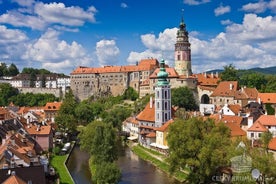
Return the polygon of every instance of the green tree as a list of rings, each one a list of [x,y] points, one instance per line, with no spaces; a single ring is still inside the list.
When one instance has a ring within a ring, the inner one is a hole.
[[[239,78],[239,82],[240,86],[244,86],[252,88],[256,88],[257,90],[261,90],[266,85],[267,81],[265,78],[266,77],[262,74],[254,72],[249,72],[251,73],[245,73]]]
[[[8,71],[8,75],[11,76],[15,76],[20,73],[19,72],[19,71],[15,64],[12,63],[7,69]]]
[[[79,133],[80,143],[81,149],[85,150],[91,154],[92,158],[92,162],[95,164],[100,164],[103,162],[111,162],[115,161],[118,157],[117,148],[116,146],[117,140],[116,132],[112,125],[104,123],[105,122],[99,121],[93,121],[87,125],[83,131]]]
[[[64,129],[62,130],[68,129],[69,132],[74,132],[76,129],[77,122],[75,114],[75,109],[77,105],[77,102],[71,90],[65,94],[65,97],[63,101],[59,111],[55,119],[59,129]]]
[[[121,178],[121,172],[117,165],[115,163],[105,162],[100,163],[102,164],[97,164],[95,167],[96,172],[95,173],[92,178],[97,184],[115,184],[119,182]],[[92,167],[94,166],[89,166]],[[91,164],[93,164],[92,162]]]
[[[262,133],[261,137],[261,141],[264,149],[268,152],[268,146],[270,142],[273,137],[272,133],[268,131],[263,133]]]
[[[92,106],[85,101],[80,102],[76,107],[75,110],[76,119],[78,120],[79,124],[84,125],[86,125],[93,120],[94,120],[94,116],[93,116],[94,114],[92,112]]]
[[[130,109],[128,109],[122,106],[115,106],[115,107],[110,110],[109,110],[102,114],[102,118],[104,122],[109,123],[114,127],[115,127],[119,130],[121,129],[122,123],[125,119],[131,115],[131,113]]]
[[[170,125],[167,139],[169,146],[169,159],[170,171],[172,172],[183,169],[186,167],[188,167],[190,171],[187,177],[187,182],[196,184],[201,183],[208,183],[212,182],[212,176],[214,176],[217,168],[220,166],[227,166],[229,163],[229,159],[227,153],[231,143],[230,136],[230,132],[228,128],[222,123],[216,124],[210,119],[205,120],[196,118],[192,118],[187,120],[177,119],[174,123]]]
[[[8,72],[7,65],[4,63],[0,63],[0,76],[7,76]]]
[[[221,81],[238,81],[238,72],[235,67],[234,65],[230,64],[231,65],[224,66],[224,71],[220,73],[220,77]]]
[[[177,88],[173,88],[171,91],[172,95],[171,96],[172,105],[177,106],[180,108],[183,108],[187,110],[187,111],[192,110],[196,110],[198,107],[192,91],[187,87],[181,87]]]
[[[18,89],[12,87],[10,84],[6,83],[0,83],[0,106],[7,106],[9,102],[9,100],[7,100],[13,96],[16,96],[19,92],[18,93]]]
[[[123,95],[123,99],[126,100],[126,99],[130,100],[135,101],[139,96],[138,92],[133,89],[135,88],[129,87],[125,90],[125,91]]]
[[[261,91],[265,92],[270,93],[275,93],[276,91],[276,75],[270,75],[266,77],[267,82],[263,90]]]

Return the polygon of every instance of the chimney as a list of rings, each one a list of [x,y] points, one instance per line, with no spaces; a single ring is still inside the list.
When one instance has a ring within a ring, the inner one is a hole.
[[[204,77],[207,78],[207,74],[208,73],[204,72]]]
[[[259,96],[258,101],[258,103],[261,104],[261,100]]]
[[[253,125],[253,117],[252,116],[248,117],[248,121],[247,119],[248,123],[247,121],[248,125],[248,129],[249,128]]]
[[[150,108],[152,108],[153,103],[152,99],[152,95],[150,98]]]
[[[231,91],[233,88],[233,84],[231,82],[229,86],[230,88]]]
[[[214,78],[214,75],[212,71],[211,76],[211,78]]]
[[[218,79],[219,75],[218,72],[216,72],[216,76]]]

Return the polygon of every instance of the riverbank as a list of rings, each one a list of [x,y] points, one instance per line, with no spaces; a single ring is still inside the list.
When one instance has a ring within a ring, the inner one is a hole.
[[[156,167],[164,172],[168,174],[168,176],[172,177],[176,179],[182,183],[184,183],[187,176],[187,172],[189,171],[180,171],[173,173],[175,174],[170,174],[169,169],[169,165],[167,161],[166,160],[166,156],[158,152],[144,147],[136,143],[137,144],[128,144],[132,151],[138,156],[142,159],[147,161],[151,163]]]
[[[50,161],[50,165],[54,167],[57,172],[59,176],[59,181],[56,183],[60,183],[73,184],[75,183],[66,165],[66,164],[73,149],[75,145],[75,142],[71,142],[74,144],[71,147],[71,148],[67,154],[61,155],[52,155]]]

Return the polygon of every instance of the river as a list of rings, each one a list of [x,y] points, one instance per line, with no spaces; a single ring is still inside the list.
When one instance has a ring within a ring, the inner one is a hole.
[[[120,154],[119,158],[117,162],[122,172],[122,179],[118,184],[181,184],[176,180],[168,176],[168,175],[151,164],[141,159],[131,151],[128,147],[124,147]],[[76,184],[91,184],[91,177],[88,164],[89,156],[86,152],[81,151],[79,147],[75,146],[70,156],[68,161],[67,166]]]

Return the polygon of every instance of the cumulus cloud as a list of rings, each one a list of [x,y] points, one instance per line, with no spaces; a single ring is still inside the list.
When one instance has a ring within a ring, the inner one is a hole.
[[[101,66],[108,65],[116,65],[118,62],[118,58],[120,51],[118,47],[116,46],[116,42],[113,40],[102,40],[96,43],[96,54],[99,62]]]
[[[46,22],[39,17],[38,17],[31,15],[26,15],[16,11],[9,11],[9,12],[0,16],[0,23],[3,23],[12,25],[16,27],[29,27],[36,30],[43,30],[46,26],[47,25]]]
[[[198,5],[208,3],[211,1],[209,0],[184,0],[183,2],[184,4],[193,5]]]
[[[79,26],[83,26],[85,22],[96,22],[95,15],[97,13],[97,9],[93,6],[89,7],[86,11],[79,7],[74,6],[66,7],[63,3],[59,3],[53,2],[54,3],[45,4],[41,2],[35,2],[31,0],[23,0],[25,1],[18,0],[15,1],[24,8],[17,8],[19,9],[10,10],[0,16],[0,23],[8,24],[12,25],[16,27],[29,27],[35,30],[44,30],[53,25],[72,26],[78,27]]]
[[[229,6],[223,6],[222,4],[214,10],[215,16],[219,16],[225,14],[225,13],[229,13],[231,11],[231,7]]]
[[[73,69],[78,65],[89,65],[90,61],[89,57],[86,53],[85,49],[81,45],[74,41],[71,44],[59,39],[59,32],[52,29],[48,29],[45,34],[44,34],[38,39],[32,43],[29,44],[25,54],[22,57],[22,59],[30,62],[30,65],[37,65],[43,67],[41,68],[46,68],[51,71],[58,72],[65,72]]]
[[[155,58],[159,59],[164,58],[169,65],[173,64],[174,55],[171,53],[173,53],[174,45],[176,41],[176,36],[177,28],[172,28],[174,29],[165,29],[163,32],[159,33],[158,37],[157,37],[153,34],[149,34],[141,35],[141,40],[147,49],[146,51],[140,53],[136,52],[131,52],[128,57],[127,60],[128,62],[133,64],[133,63],[137,62],[137,60],[144,58]]]
[[[28,40],[28,38],[25,34],[25,33],[19,30],[13,29],[9,29],[5,26],[1,26],[0,24],[0,61],[3,62],[9,63],[12,61],[13,63],[17,62],[19,57],[23,54],[26,49],[25,46],[25,42],[29,41]]]
[[[189,39],[191,45],[193,73],[197,73],[214,69],[223,69],[223,67],[230,64],[234,64],[237,68],[242,69],[257,67],[275,66],[276,50],[276,39],[275,35],[276,29],[276,19],[270,16],[264,17],[259,17],[255,14],[245,14],[242,24],[233,23],[228,20],[229,24],[226,28],[225,32],[221,32],[210,40],[202,40],[197,37],[201,33],[194,34],[190,34]],[[143,43],[147,48],[144,52],[131,52],[128,57],[128,62],[133,63],[142,58],[154,57],[160,60],[163,56],[165,60],[169,61],[169,65],[173,67],[174,65],[174,46],[177,28],[170,29],[167,29],[157,36],[150,34],[142,35],[141,39]]]
[[[268,2],[261,0],[258,1],[260,2],[253,3],[249,3],[245,5],[242,6],[242,10],[247,12],[258,13],[262,13],[266,11],[267,10],[271,10],[272,12],[276,12],[276,0],[271,0]]]
[[[125,3],[121,3],[121,8],[127,8],[129,6]]]
[[[12,2],[14,2],[20,5],[25,7],[29,7],[33,5],[35,2],[34,0],[12,0]]]
[[[52,23],[59,23],[63,25],[74,26],[81,26],[83,25],[85,21],[95,22],[95,19],[94,14],[96,13],[96,9],[94,7],[90,7],[88,12],[87,10],[87,12],[82,9],[83,8],[71,6],[72,7],[65,7],[64,3],[59,3],[53,2],[55,3],[44,4],[40,2],[35,5],[35,13],[41,17],[47,22]]]

